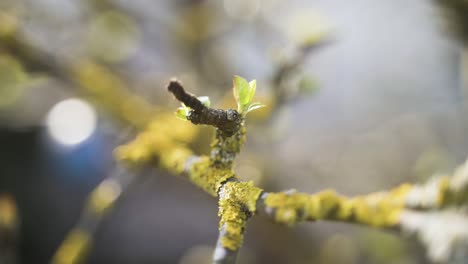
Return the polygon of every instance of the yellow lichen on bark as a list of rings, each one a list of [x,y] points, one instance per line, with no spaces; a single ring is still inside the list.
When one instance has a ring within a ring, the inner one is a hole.
[[[52,263],[57,264],[74,264],[81,263],[90,245],[91,238],[89,233],[81,230],[73,230],[67,237],[55,254],[52,260]]]
[[[269,193],[265,199],[266,208],[273,211],[275,221],[289,225],[293,225],[299,222],[309,220],[320,220],[325,219],[360,223],[378,227],[388,227],[396,225],[399,219],[399,215],[404,208],[406,195],[411,188],[411,185],[404,184],[388,192],[380,192],[367,195],[350,198],[339,195],[335,192],[330,190],[323,191],[312,195],[304,193]]]
[[[218,191],[222,184],[227,180],[236,176],[231,169],[227,168],[217,168],[213,166],[212,162],[208,157],[204,156],[194,163],[189,171],[189,177],[190,181],[204,190],[211,195],[216,197],[218,195]]]
[[[243,234],[248,218],[256,212],[256,203],[262,192],[262,189],[255,187],[252,181],[248,182],[227,182],[222,188],[220,192],[219,207],[219,211],[218,215],[221,217],[220,224],[220,229],[222,232],[221,242],[222,246],[230,250],[235,251],[241,247],[243,240]]]

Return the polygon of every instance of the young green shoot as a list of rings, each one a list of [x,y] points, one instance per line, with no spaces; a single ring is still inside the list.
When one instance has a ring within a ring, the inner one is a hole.
[[[235,75],[233,79],[233,93],[238,106],[238,112],[244,116],[251,111],[257,109],[266,106],[258,102],[252,103],[256,90],[256,79],[249,82],[245,79],[239,76]]]

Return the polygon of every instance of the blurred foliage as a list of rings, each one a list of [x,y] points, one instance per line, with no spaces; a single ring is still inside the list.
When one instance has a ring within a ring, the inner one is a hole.
[[[19,61],[12,57],[8,55],[0,53],[0,109],[9,107],[15,103],[19,97],[23,94],[24,86],[28,79],[27,75]]]
[[[18,22],[15,16],[6,12],[2,11],[0,11],[0,35],[8,35],[13,33],[16,29]]]
[[[359,263],[358,249],[356,242],[350,237],[343,234],[336,234],[330,236],[322,245],[320,250],[320,254],[318,263],[323,264],[337,264],[341,263],[354,264]]]
[[[390,233],[376,230],[365,230],[360,233],[359,238],[359,243],[364,253],[371,263],[379,263],[383,264],[398,263],[408,263],[404,261],[404,260],[408,254],[407,250],[407,246],[405,242],[402,238]]]
[[[134,54],[138,48],[140,36],[140,33],[136,24],[131,17],[116,11],[108,11],[94,17],[89,26],[87,41],[88,46],[91,54],[98,58],[108,62],[119,62],[128,58]]]
[[[423,152],[418,158],[415,163],[413,168],[413,172],[417,179],[417,180],[422,181],[427,180],[431,176],[435,174],[445,173],[451,170],[456,164],[452,157],[443,149],[434,147]]]

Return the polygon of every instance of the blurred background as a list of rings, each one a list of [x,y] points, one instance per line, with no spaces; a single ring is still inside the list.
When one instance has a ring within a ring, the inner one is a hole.
[[[248,144],[236,162],[236,170],[241,177],[252,180],[267,191],[279,191],[293,188],[310,193],[331,187],[348,196],[390,188],[400,183],[423,181],[435,173],[449,172],[468,157],[467,85],[462,85],[468,64],[468,53],[452,35],[440,8],[428,0],[287,1],[273,0],[185,0],[169,1],[133,0],[0,0],[0,263],[49,263],[56,249],[79,219],[87,196],[98,183],[118,170],[111,152],[115,147],[132,139],[137,134],[133,126],[109,113],[102,99],[114,98],[110,90],[100,97],[72,81],[73,66],[85,58],[100,66],[95,82],[99,86],[101,73],[119,77],[132,93],[159,107],[173,111],[179,105],[165,89],[168,80],[175,75],[193,94],[210,96],[212,104],[219,107],[233,106],[231,78],[235,74],[257,80],[258,100],[270,106],[248,118]],[[217,201],[184,179],[156,169],[145,169],[130,176],[132,182],[110,214],[99,224],[87,263],[209,263],[218,232]],[[249,225],[238,263],[430,263],[416,238],[340,223],[307,223],[288,229],[261,217],[255,217]],[[204,128],[195,146],[198,153],[207,153],[212,129]]]

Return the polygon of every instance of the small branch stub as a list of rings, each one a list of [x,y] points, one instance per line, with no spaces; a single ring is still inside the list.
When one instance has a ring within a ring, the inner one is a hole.
[[[229,137],[235,134],[240,129],[243,119],[239,112],[233,109],[226,110],[209,108],[205,105],[196,97],[186,92],[181,83],[175,79],[170,81],[168,87],[168,91],[172,93],[177,99],[187,107],[191,108],[186,117],[189,120],[194,124],[201,124],[212,125],[222,131],[224,135]]]

